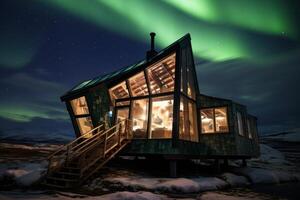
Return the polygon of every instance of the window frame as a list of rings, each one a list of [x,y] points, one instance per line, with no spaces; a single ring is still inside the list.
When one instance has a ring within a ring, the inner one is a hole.
[[[228,107],[229,107],[228,105],[224,105],[224,106],[211,107],[207,107],[199,109],[200,111],[200,118],[201,130],[200,134],[203,135],[207,135],[224,134],[228,134],[232,131],[230,131],[229,120],[229,111]],[[201,112],[202,110],[206,110],[207,109],[212,109],[213,111],[214,130],[214,132],[202,132],[202,123]],[[221,108],[225,108],[226,110],[226,122],[228,129],[228,131],[216,131],[216,122],[215,109],[219,109]]]
[[[114,81],[112,85],[107,88],[110,100],[113,107],[113,117],[115,122],[116,116],[116,109],[123,107],[129,107],[129,119],[132,119],[132,111],[133,101],[137,100],[146,99],[148,100],[148,104],[147,133],[147,138],[132,138],[135,139],[151,139],[153,140],[158,139],[162,140],[165,139],[169,140],[175,138],[174,133],[174,125],[173,127],[174,122],[175,108],[174,109],[175,96],[176,90],[175,92],[176,84],[176,70],[178,70],[178,58],[179,54],[177,50],[172,50],[166,55],[160,58],[156,61],[149,64],[142,69],[135,71],[128,76],[128,75],[122,79]],[[167,97],[171,96],[173,100],[173,104],[172,129],[171,138],[150,138],[152,111],[152,104],[153,98],[162,97]],[[170,74],[174,80],[174,89],[170,91],[156,93],[152,93],[151,86],[149,78],[149,69],[154,66],[165,60],[169,59],[174,56],[174,74]],[[132,93],[129,79],[139,74],[139,73],[143,73],[145,80],[146,86],[147,84],[148,95],[138,96],[133,96]],[[121,98],[112,100],[110,93],[110,89],[123,82],[127,83],[126,84],[126,88],[128,91],[129,97]],[[120,105],[120,102],[124,102],[129,101],[129,105]],[[192,99],[186,95],[185,95],[188,99],[194,101],[196,106],[196,100]],[[198,133],[198,139],[199,137],[199,131]],[[197,105],[196,108],[197,111]]]
[[[129,96],[132,97],[139,97],[148,96],[150,95],[149,86],[147,80],[146,81],[147,77],[146,79],[147,73],[146,75],[145,70],[141,70],[143,71],[140,71],[136,73],[130,77],[126,79],[127,85],[127,87],[129,91]],[[143,78],[144,78],[147,90],[147,94],[145,95],[134,95],[132,89],[131,79],[134,79],[134,77],[140,75],[138,74],[142,74]]]
[[[149,123],[147,129],[148,127],[148,139],[172,139],[173,135],[172,136],[173,131],[173,127],[174,113],[174,94],[170,95],[163,95],[154,97],[150,97],[149,101],[149,105],[152,105],[149,108]],[[173,101],[172,106],[172,118],[171,133],[171,137],[167,138],[153,138],[152,135],[151,131],[152,121],[153,105],[153,103],[154,99],[159,98],[164,98],[164,97],[169,99],[165,100],[166,101],[171,100]]]
[[[86,94],[82,94],[84,95],[79,95],[75,97],[74,98],[69,100],[68,103],[70,107],[73,119],[75,124],[76,124],[77,130],[79,134],[79,137],[85,134],[81,132],[81,129],[79,125],[78,119],[83,118],[90,118],[91,124],[92,126],[91,131],[94,127],[94,125],[92,117],[92,113],[87,99],[88,99]],[[84,114],[75,114],[73,106],[71,102],[76,99],[82,98],[83,97],[84,97],[86,104],[86,105],[88,109],[88,113]]]
[[[246,135],[247,131],[246,133],[245,127],[244,118],[243,112],[239,111],[238,112],[237,110],[236,115],[237,131],[239,136],[243,137],[247,137],[248,138]],[[240,120],[239,120],[239,113],[241,118]],[[240,131],[240,128],[242,130],[242,134]],[[241,121],[240,122],[241,124],[239,124],[239,121]],[[241,127],[239,126],[241,125]]]
[[[164,57],[153,63],[144,68],[145,74],[146,82],[148,86],[148,92],[151,97],[151,95],[162,94],[168,93],[170,92],[175,93],[175,89],[176,83],[175,85],[176,75],[176,65],[178,65],[177,62],[177,56],[178,56],[176,51],[174,52],[172,52]],[[173,81],[173,90],[169,91],[161,92],[161,91],[156,93],[152,91],[150,78],[151,68],[152,68],[159,64],[159,63],[164,64],[163,62],[164,60],[173,59],[170,57],[174,57],[174,74],[171,74],[166,67],[167,66],[163,66],[167,72],[171,77]],[[139,73],[139,72],[134,75],[130,77],[132,77]]]
[[[253,140],[254,139],[253,134],[253,130],[251,129],[253,129],[252,125],[251,120],[248,116],[247,118],[247,131],[248,137],[247,138],[251,140]]]

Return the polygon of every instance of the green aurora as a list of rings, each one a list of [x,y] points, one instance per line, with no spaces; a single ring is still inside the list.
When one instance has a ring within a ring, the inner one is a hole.
[[[190,0],[186,1],[180,0],[148,1],[132,0],[128,1],[112,0],[108,1],[102,0],[81,1],[63,0],[49,0],[48,4],[68,12],[80,18],[105,28],[125,35],[140,41],[148,41],[148,33],[154,30],[158,35],[157,40],[159,47],[163,48],[182,36],[187,32],[191,33],[194,53],[199,57],[214,61],[222,61],[237,58],[253,58],[260,55],[251,46],[252,41],[245,39],[246,38],[241,31],[247,29],[251,31],[277,35],[284,34],[292,38],[296,37],[296,32],[290,24],[289,17],[282,5],[281,1],[261,1],[257,0],[253,1],[226,1],[226,4],[216,0],[208,0],[198,1]]]
[[[242,0],[238,1],[232,0],[221,1],[217,0],[132,0],[125,1],[119,0],[51,0],[39,1],[35,0],[36,4],[43,5],[47,8],[51,7],[64,13],[68,13],[80,19],[95,25],[126,36],[137,41],[148,43],[149,39],[149,32],[155,31],[158,34],[156,40],[159,47],[163,48],[170,44],[188,32],[192,34],[192,43],[195,56],[212,61],[224,61],[239,58],[260,60],[264,56],[256,49],[267,46],[260,42],[248,38],[245,32],[276,37],[281,37],[283,32],[285,37],[291,40],[297,40],[298,33],[295,24],[287,10],[283,0],[254,0],[250,1]],[[40,46],[45,38],[42,37],[43,31],[39,30],[40,24],[36,24],[37,28],[33,28],[26,34],[24,34],[18,24],[12,24],[9,30],[7,27],[0,35],[0,67],[10,68],[14,70],[19,70],[29,65],[34,58],[38,51]],[[31,105],[20,105],[16,106],[9,104],[2,104],[0,107],[0,117],[8,118],[15,121],[24,122],[28,122],[37,117],[45,118],[66,119],[66,114],[51,108],[39,107]],[[12,16],[8,21],[15,21],[15,18]],[[49,113],[50,110],[56,113]]]
[[[188,0],[163,0],[167,3],[174,6],[179,9],[195,17],[209,22],[223,24],[227,24],[241,27],[252,30],[259,31],[267,33],[280,35],[284,32],[288,34],[291,37],[297,37],[297,33],[290,22],[291,22],[288,9],[284,1],[276,0],[265,0],[261,1],[257,0],[250,1],[242,0],[237,1],[235,0]]]

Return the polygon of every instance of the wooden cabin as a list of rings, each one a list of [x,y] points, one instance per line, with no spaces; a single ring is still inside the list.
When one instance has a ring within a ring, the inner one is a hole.
[[[104,130],[108,130],[124,119],[131,123],[125,127],[131,134],[130,140],[119,153],[126,155],[151,157],[155,156],[170,160],[174,169],[177,159],[205,158],[224,159],[246,159],[259,156],[259,149],[257,133],[256,118],[247,113],[246,106],[236,103],[230,100],[207,96],[200,93],[201,84],[198,87],[197,74],[195,68],[190,35],[186,35],[158,53],[154,49],[154,33],[151,33],[151,48],[147,53],[146,58],[134,64],[114,72],[84,81],[62,96],[61,100],[65,102],[77,137],[82,138],[93,137],[95,128],[101,126]]]

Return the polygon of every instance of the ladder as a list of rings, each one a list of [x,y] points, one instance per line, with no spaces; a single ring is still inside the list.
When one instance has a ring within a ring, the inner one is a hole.
[[[44,185],[60,189],[73,188],[79,186],[92,176],[119,152],[131,141],[132,135],[132,123],[128,118],[119,122],[109,129],[105,130],[103,124],[97,127],[88,132],[62,147],[48,157],[49,162],[47,174],[44,183]]]

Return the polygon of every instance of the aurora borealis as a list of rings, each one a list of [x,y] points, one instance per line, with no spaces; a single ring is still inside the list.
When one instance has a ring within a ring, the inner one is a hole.
[[[25,0],[5,0],[0,2],[0,67],[1,77],[0,122],[2,126],[0,133],[8,130],[37,127],[45,128],[54,127],[59,131],[65,129],[72,131],[64,105],[59,101],[59,96],[81,81],[115,70],[143,59],[149,47],[149,32],[156,32],[156,48],[160,50],[187,33],[191,34],[193,48],[201,92],[210,95],[231,98],[248,106],[250,112],[258,117],[261,131],[299,128],[298,104],[300,96],[296,91],[300,91],[298,80],[300,57],[300,37],[298,5],[297,1],[271,0],[243,0],[239,1],[231,0],[222,1],[218,0],[130,0],[126,1],[116,0]],[[273,118],[285,114],[284,118]]]
[[[52,5],[98,26],[106,28],[110,30],[119,32],[140,41],[147,41],[149,32],[153,31],[161,36],[156,39],[160,47],[165,47],[173,41],[185,34],[187,29],[193,36],[193,47],[196,55],[206,59],[217,61],[243,57],[246,58],[264,57],[248,43],[252,44],[254,35],[260,35],[260,32],[270,34],[276,36],[283,36],[289,38],[297,38],[299,34],[296,28],[296,21],[289,15],[287,6],[283,6],[285,1],[239,1],[237,2],[232,0],[228,1],[206,0],[201,1],[191,0],[180,0],[148,1],[131,0],[127,1],[114,0],[80,1],[75,5],[72,0],[49,0],[48,3]],[[257,42],[255,46],[261,49],[267,48],[261,43]]]

